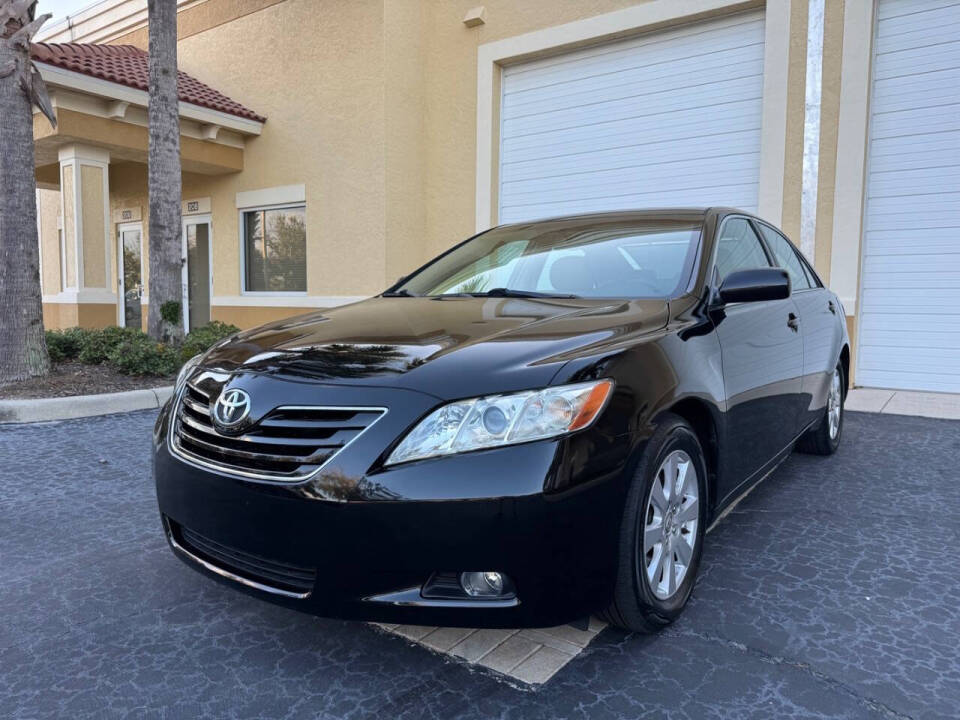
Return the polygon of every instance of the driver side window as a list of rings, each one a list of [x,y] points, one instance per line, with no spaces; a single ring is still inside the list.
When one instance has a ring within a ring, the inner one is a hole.
[[[770,263],[759,239],[747,220],[743,218],[733,218],[725,221],[721,228],[717,244],[715,267],[719,284],[731,273],[736,271],[771,267]]]

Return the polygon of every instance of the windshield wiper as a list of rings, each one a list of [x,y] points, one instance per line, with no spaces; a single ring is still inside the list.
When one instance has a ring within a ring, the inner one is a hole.
[[[418,295],[414,294],[409,291],[405,289],[400,289],[393,291],[389,291],[382,293],[382,297],[419,297]]]
[[[469,293],[472,297],[498,297],[521,298],[557,298],[568,299],[577,298],[577,295],[569,294],[548,293],[522,290],[515,290],[503,287],[497,287],[483,292]]]

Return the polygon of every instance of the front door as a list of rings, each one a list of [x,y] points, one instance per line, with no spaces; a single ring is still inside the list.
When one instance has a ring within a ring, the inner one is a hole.
[[[186,332],[210,323],[210,303],[212,276],[210,260],[211,244],[211,221],[209,216],[190,216],[183,219],[183,252],[185,260],[183,271],[183,291],[184,327]]]
[[[721,501],[764,467],[766,463],[789,445],[797,430],[803,365],[803,347],[795,303],[788,299],[715,305],[711,313],[720,344],[727,405],[727,434],[723,459],[726,481],[719,493]],[[725,219],[718,235],[715,265],[717,287],[730,272],[772,266],[759,239],[747,220],[735,217]]]
[[[142,296],[143,292],[142,277],[142,227],[140,223],[118,225],[118,295],[120,299],[118,313],[118,324],[122,327],[142,328]]]

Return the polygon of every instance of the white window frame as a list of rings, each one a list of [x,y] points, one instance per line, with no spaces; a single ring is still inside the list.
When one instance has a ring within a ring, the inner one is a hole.
[[[303,209],[305,220],[305,264],[308,263],[308,250],[309,244],[306,238],[306,201],[301,201],[246,207],[238,209],[238,229],[240,264],[240,290],[241,296],[259,297],[303,297],[308,295],[309,285],[309,273],[305,272],[305,277],[307,281],[307,290],[301,291],[254,291],[246,289],[246,259],[245,224],[244,217],[245,213],[273,210],[296,209]]]
[[[118,327],[126,327],[125,320],[125,296],[126,288],[124,279],[123,236],[124,231],[138,230],[140,234],[140,261],[141,287],[145,286],[144,282],[146,278],[144,256],[144,242],[142,221],[117,223],[115,240],[117,252],[117,285],[116,289],[118,301],[117,306],[117,321]],[[141,292],[141,309],[143,306],[144,296]]]

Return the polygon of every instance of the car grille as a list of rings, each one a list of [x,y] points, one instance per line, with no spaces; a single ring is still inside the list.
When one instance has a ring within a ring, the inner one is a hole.
[[[168,519],[167,520],[171,533],[176,544],[193,556],[213,565],[218,569],[225,570],[243,580],[253,581],[267,589],[276,589],[289,594],[304,596],[312,591],[316,578],[316,570],[271,560],[226,546],[203,536]]]
[[[177,404],[171,434],[171,447],[181,457],[234,474],[283,482],[301,481],[317,471],[342,449],[376,421],[385,412],[381,408],[307,407],[280,407],[271,411],[241,435],[227,436],[217,431],[211,420],[211,396],[188,382]]]

